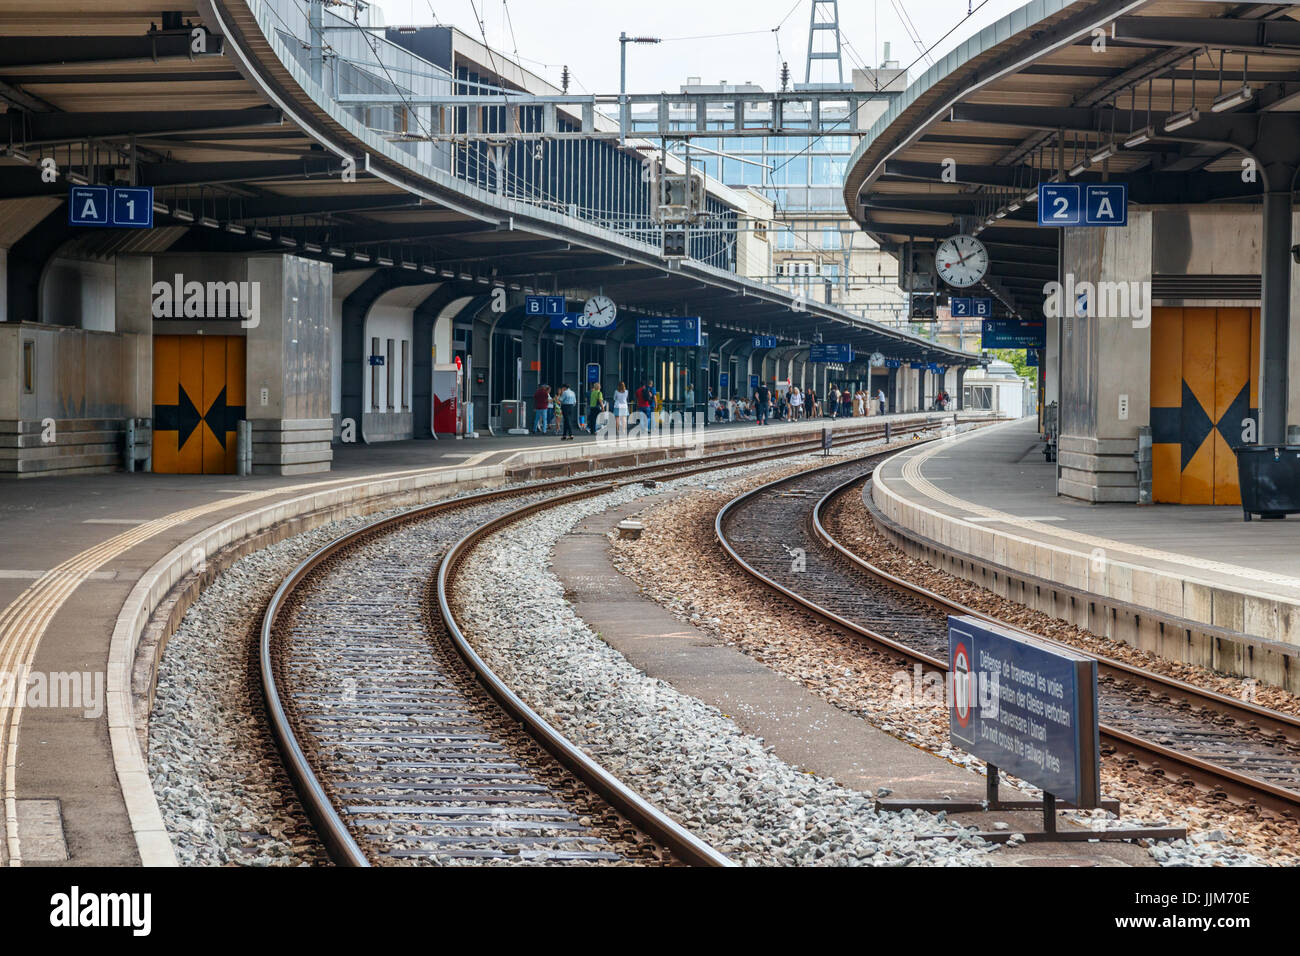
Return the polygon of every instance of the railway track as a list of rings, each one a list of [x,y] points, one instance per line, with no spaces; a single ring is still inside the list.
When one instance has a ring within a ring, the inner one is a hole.
[[[373,522],[318,549],[281,583],[263,617],[259,655],[268,719],[291,780],[333,861],[343,865],[449,862],[645,863],[723,865],[729,862],[612,777],[541,719],[492,673],[465,640],[447,594],[464,557],[492,531],[537,512],[650,478],[667,479],[806,453],[821,445],[819,438],[771,450],[726,453],[688,461],[637,466],[596,478],[569,480],[562,495],[546,484],[490,491],[442,501]],[[851,443],[880,438],[884,427],[847,439]]]
[[[884,454],[824,467],[764,485],[732,500],[718,512],[714,528],[725,552],[746,572],[787,600],[806,608],[830,624],[914,663],[946,673],[948,651],[947,616],[968,614],[989,621],[997,620],[884,571],[842,545],[821,521],[829,503],[863,486]],[[1220,798],[1292,817],[1300,810],[1300,720],[1093,653],[1098,662],[1100,729],[1104,759],[1142,765],[1175,781],[1199,787]],[[790,555],[800,552],[802,561],[796,564]]]

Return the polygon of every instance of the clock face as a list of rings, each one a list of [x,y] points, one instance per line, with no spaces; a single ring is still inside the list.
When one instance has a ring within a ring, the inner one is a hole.
[[[595,295],[585,303],[583,316],[587,327],[598,328],[604,328],[613,324],[617,313],[616,306],[611,299],[603,295]]]
[[[937,249],[935,258],[936,270],[941,278],[951,286],[962,288],[973,286],[985,276],[989,262],[987,251],[980,241],[969,235],[957,235],[943,241]]]

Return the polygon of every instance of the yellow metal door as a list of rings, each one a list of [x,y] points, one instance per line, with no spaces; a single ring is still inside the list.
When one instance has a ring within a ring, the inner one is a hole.
[[[236,471],[236,424],[244,415],[244,338],[236,336],[154,336],[154,471],[162,473],[189,474],[228,474]]]
[[[1151,416],[1153,447],[1153,497],[1156,502],[1224,505],[1241,504],[1234,448],[1248,438],[1257,416],[1258,401],[1255,370],[1258,364],[1259,310],[1242,308],[1155,308],[1152,323]]]

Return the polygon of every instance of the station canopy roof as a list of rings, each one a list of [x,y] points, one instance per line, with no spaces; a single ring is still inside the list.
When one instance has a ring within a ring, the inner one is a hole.
[[[1059,229],[1037,226],[1036,191],[1042,181],[1128,183],[1130,205],[1260,201],[1269,169],[1243,167],[1250,151],[1292,136],[1290,119],[1277,121],[1300,106],[1300,7],[1284,4],[1035,0],[965,41],[907,88],[864,138],[850,160],[844,188],[845,204],[866,232],[903,259],[911,242],[912,258],[924,262],[937,242],[956,233],[976,234],[991,256],[986,288],[1007,312],[1027,319],[1041,317],[1044,284],[1057,278]]]
[[[164,7],[148,0],[0,2],[0,246],[10,248],[11,318],[34,319],[40,265],[56,254],[102,256],[175,252],[285,252],[332,261],[336,269],[407,269],[406,283],[456,281],[485,292],[495,283],[520,291],[603,291],[631,313],[696,314],[725,328],[798,340],[850,342],[860,351],[925,362],[976,364],[978,358],[816,301],[803,304],[787,292],[694,259],[673,264],[646,244],[540,204],[501,196],[416,161],[338,105],[309,92],[303,68],[285,61],[287,28],[266,28],[258,19],[275,14],[274,5],[238,0],[179,0]],[[71,182],[153,186],[154,230],[72,230],[61,210]],[[343,176],[343,156],[361,157],[355,178]],[[60,171],[55,182],[43,175],[42,161],[52,157]],[[206,27],[201,51],[194,47],[195,28]]]

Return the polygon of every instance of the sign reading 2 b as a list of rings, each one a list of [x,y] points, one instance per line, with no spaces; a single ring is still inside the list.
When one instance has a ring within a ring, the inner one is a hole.
[[[1126,184],[1073,184],[1043,183],[1038,186],[1038,226],[1127,226],[1127,204],[1128,196]]]

